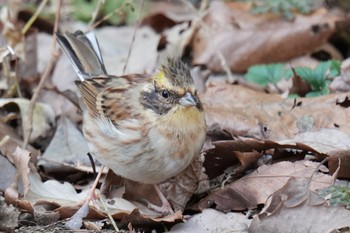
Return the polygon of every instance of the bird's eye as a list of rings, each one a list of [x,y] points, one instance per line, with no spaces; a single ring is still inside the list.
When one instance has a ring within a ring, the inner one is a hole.
[[[169,92],[166,90],[162,90],[161,94],[163,98],[168,98],[169,96]]]

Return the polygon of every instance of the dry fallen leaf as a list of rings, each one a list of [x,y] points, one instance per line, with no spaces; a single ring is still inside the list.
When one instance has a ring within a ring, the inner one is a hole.
[[[1,192],[5,191],[8,187],[10,187],[14,180],[14,178],[16,174],[16,169],[12,163],[7,159],[5,157],[0,155],[0,178],[1,176],[0,183],[0,190]]]
[[[73,124],[69,118],[62,116],[58,121],[58,125],[55,133],[50,143],[46,149],[43,155],[39,160],[38,165],[43,167],[46,173],[54,173],[61,172],[78,169],[84,171],[92,172],[91,163],[87,155],[89,151],[87,143],[81,131]]]
[[[50,133],[55,121],[55,115],[53,110],[50,105],[41,103],[37,103],[34,109],[33,114],[33,129],[30,138],[31,143],[39,137],[45,137]],[[0,108],[4,109],[7,108],[12,109],[17,107],[20,111],[22,122],[22,127],[24,128],[25,121],[22,119],[26,119],[28,113],[30,100],[22,98],[10,98],[8,99],[0,99]]]
[[[180,173],[173,178],[162,184],[160,186],[165,196],[173,206],[174,210],[179,210],[183,211],[185,209],[186,205],[190,199],[196,191],[200,182],[200,179],[203,178],[203,168],[204,156],[202,155],[196,157],[190,166]]]
[[[257,233],[258,232],[290,232],[297,233],[308,232],[312,233],[325,232],[331,232],[338,229],[349,227],[350,217],[350,211],[341,206],[328,206],[323,198],[309,190],[309,183],[307,179],[291,178],[286,185],[273,195],[270,200],[260,214],[254,217],[254,219],[249,229],[249,232]]]
[[[38,101],[42,103],[48,104],[52,107],[54,111],[56,116],[60,116],[64,115],[70,119],[75,123],[79,123],[82,121],[82,117],[80,107],[78,106],[79,102],[79,99],[77,95],[77,92],[75,93],[68,91],[64,93],[59,93],[55,91],[51,90],[41,90]],[[76,99],[76,104],[72,102],[69,98],[71,98],[75,101]],[[67,97],[69,94],[68,98]]]
[[[24,189],[19,191],[19,192],[25,195],[26,195],[29,189],[29,177],[28,177],[30,172],[29,165],[30,156],[30,152],[19,147],[17,147],[15,151],[12,153],[6,154],[7,158],[11,161],[11,163],[15,165],[16,169],[16,178],[19,180],[13,180],[13,183],[14,181],[17,188],[18,186]]]
[[[343,149],[345,150],[340,149],[329,152],[328,166],[331,174],[335,173],[339,168],[339,170],[337,173],[337,178],[348,179],[350,179],[350,148],[346,149]]]
[[[7,232],[14,232],[15,228],[17,228],[19,223],[19,219],[20,211],[12,205],[9,205],[5,204],[3,199],[1,196],[0,201],[0,231]]]
[[[320,153],[328,154],[330,152],[339,150],[350,149],[350,136],[344,133],[337,129],[322,129],[311,132],[305,132],[297,134],[294,138],[288,139],[277,142],[282,145],[287,144],[289,145],[297,143],[302,143],[309,146]]]
[[[19,147],[23,145],[23,139],[17,134],[13,128],[8,125],[4,123],[0,122],[0,142],[4,137],[8,136],[8,140],[7,141],[4,145],[0,146],[0,150],[3,155],[6,155],[11,153],[14,152],[17,147]],[[30,152],[34,163],[35,163],[39,154],[39,151],[31,146],[32,145],[28,145],[26,149]]]
[[[66,182],[62,183],[55,180],[48,180],[44,182],[41,181],[39,176],[31,173],[29,176],[30,183],[30,187],[28,192],[25,197],[25,200],[30,201],[33,205],[37,202],[55,203],[62,206],[69,205],[74,205],[78,203],[83,200],[87,194],[86,192],[82,192],[78,194],[72,185]]]
[[[221,212],[211,209],[205,209],[202,213],[195,215],[188,220],[184,223],[177,224],[171,228],[170,233],[196,233],[229,232],[235,232],[248,233],[248,227],[252,220],[248,219],[246,216],[241,213],[229,213],[225,214]]]
[[[338,92],[336,91],[342,92],[346,92],[350,91],[350,59],[347,59],[343,61],[341,65],[341,72],[340,76],[335,78],[330,85],[330,90],[333,92]]]
[[[262,64],[285,61],[311,51],[326,42],[335,30],[335,22],[342,19],[340,16],[333,14],[322,7],[310,15],[295,15],[294,21],[286,21],[280,18],[263,15],[252,15],[249,11],[249,4],[236,3],[236,2],[225,3],[220,1],[212,1],[207,14],[204,18],[204,25],[198,31],[193,40],[194,64],[202,64],[214,71],[222,71],[223,69],[217,52],[221,52],[232,71],[241,72],[245,72],[249,66],[256,64]]]
[[[14,203],[26,202],[30,202],[30,205],[25,206],[25,209],[32,212],[34,207],[39,204],[44,204],[55,205],[54,211],[59,212],[60,218],[70,218],[80,209],[79,202],[81,205],[87,196],[89,190],[85,190],[79,193],[77,193],[75,189],[71,184],[66,182],[62,183],[55,180],[50,180],[43,182],[41,181],[39,176],[34,174],[29,174],[30,184],[30,188],[24,200],[18,200]],[[182,215],[180,211],[168,216],[160,217],[159,213],[151,210],[144,206],[136,202],[131,202],[125,199],[116,197],[107,199],[101,196],[102,200],[98,199],[93,202],[98,206],[90,206],[87,218],[101,219],[106,218],[106,211],[116,219],[128,219],[133,222],[143,221],[154,222],[172,222],[176,220],[182,219]]]
[[[286,184],[291,177],[300,177],[309,178],[311,182],[310,186],[311,190],[321,189],[330,186],[333,182],[333,178],[330,176],[314,170],[318,170],[319,163],[308,161],[298,161],[293,163],[289,162],[281,162],[271,165],[265,165],[261,166],[255,171],[228,185],[223,188],[215,190],[212,193],[209,197],[202,199],[199,204],[200,209],[204,209],[213,204],[216,204],[216,209],[224,211],[231,210],[240,210],[256,208],[258,204],[265,203],[268,197]]]
[[[218,131],[231,133],[231,135],[246,136],[262,139],[277,140],[289,139],[300,133],[310,131],[316,131],[322,128],[336,129],[350,136],[350,126],[349,121],[350,109],[341,103],[348,99],[348,93],[334,94],[313,98],[284,99],[279,95],[262,93],[239,86],[226,84],[210,86],[205,93],[199,95],[204,106],[209,133],[217,133]]]

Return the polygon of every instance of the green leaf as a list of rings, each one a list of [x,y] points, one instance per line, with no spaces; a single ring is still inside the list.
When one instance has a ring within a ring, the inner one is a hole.
[[[339,76],[341,71],[341,62],[338,60],[331,60],[331,64],[330,68],[329,77],[332,78]]]
[[[73,9],[72,12],[73,17],[77,19],[78,20],[85,22],[89,22],[94,11],[97,5],[97,0],[85,1],[87,0],[73,0],[75,1],[71,1],[70,3]]]
[[[335,60],[329,60],[331,61],[326,61],[322,62],[313,70],[309,69],[311,68],[301,67],[295,68],[296,73],[304,80],[310,85],[313,92],[312,92],[306,95],[309,96],[316,96],[329,94],[329,85],[330,81],[326,79],[328,78],[332,78],[338,76],[340,73],[340,62]]]
[[[310,68],[304,67],[298,67],[294,69],[298,76],[299,76],[309,84],[312,86],[310,87],[316,86],[317,84],[317,77],[316,77],[314,72]]]
[[[103,6],[103,11],[106,15],[113,12],[118,9],[121,13],[125,14],[126,20],[129,23],[134,20],[135,20],[136,15],[133,6],[130,4],[125,4],[126,2],[126,0],[106,0],[104,5]],[[122,20],[123,19],[120,14],[116,13],[113,13],[115,14],[111,17],[110,17],[108,21],[113,24],[116,25],[122,23],[123,23]],[[124,3],[124,7],[123,5]]]
[[[133,6],[125,0],[105,0],[101,6],[99,14],[103,16],[113,13],[112,17],[109,17],[107,21],[112,24],[120,24],[122,19],[121,15],[124,14],[128,23],[136,19],[136,15],[133,11]],[[98,0],[73,0],[68,2],[73,9],[72,14],[76,19],[87,23],[90,21],[92,16],[98,5]]]
[[[255,65],[250,67],[245,77],[247,81],[259,84],[259,85],[264,86],[269,85],[267,84],[272,83],[274,84],[281,80],[285,75],[285,71],[284,64],[278,63],[274,64],[262,65]]]
[[[318,97],[324,95],[322,92],[323,91],[313,91],[308,93],[304,96],[309,97]]]
[[[331,205],[350,205],[350,188],[344,185],[336,185],[327,188],[320,191],[320,195],[324,197],[328,197]]]
[[[313,10],[314,4],[313,0],[243,0],[246,2],[250,2],[252,3],[252,7],[251,9],[252,13],[258,14],[267,13],[272,13],[277,15],[282,16],[288,19],[293,19],[294,17],[295,12],[299,12],[304,14],[308,14],[309,13]]]

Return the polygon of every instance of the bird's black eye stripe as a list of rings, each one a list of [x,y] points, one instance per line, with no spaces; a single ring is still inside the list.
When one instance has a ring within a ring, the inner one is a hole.
[[[162,89],[161,94],[163,98],[168,98],[169,96],[169,92],[167,90],[163,90]]]

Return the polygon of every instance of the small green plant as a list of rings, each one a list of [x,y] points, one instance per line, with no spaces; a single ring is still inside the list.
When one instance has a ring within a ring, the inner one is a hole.
[[[299,77],[307,82],[310,86],[312,91],[307,94],[306,97],[312,97],[316,96],[325,95],[329,93],[329,85],[332,79],[340,74],[340,62],[336,60],[329,60],[331,61],[321,62],[315,69],[311,69],[306,67],[299,67],[295,68],[295,72]],[[281,79],[288,79],[292,77],[293,73],[291,69],[285,69],[285,65],[281,63],[274,63],[276,64],[258,65],[251,66],[245,76],[248,82],[252,82],[265,87],[269,84],[274,84],[278,83]]]
[[[294,17],[295,12],[299,12],[303,14],[307,14],[311,12],[313,10],[314,2],[313,0],[241,0],[243,1],[252,3],[252,12],[256,14],[269,13],[271,13],[277,15],[282,16],[288,19],[293,19]]]
[[[114,14],[106,20],[111,24],[119,24],[127,22],[129,23],[135,19],[134,9],[132,3],[134,1],[128,0],[105,0],[102,4],[99,13],[100,16],[106,16],[104,15]],[[72,14],[76,19],[87,23],[90,21],[93,14],[100,0],[74,0],[69,3],[72,9]]]
[[[350,188],[344,185],[335,185],[322,190],[319,192],[321,196],[330,198],[329,199],[329,203],[332,205],[343,205],[350,206]]]
[[[312,91],[307,94],[306,97],[312,97],[324,95],[329,94],[329,85],[331,81],[330,79],[335,77],[339,75],[340,73],[340,62],[335,60],[329,60],[331,61],[322,62],[314,69],[313,70],[309,68],[303,67],[294,68],[298,76],[307,82],[311,87]]]
[[[286,75],[285,65],[281,63],[277,63],[273,64],[261,65],[256,65],[252,66],[249,68],[247,73],[245,76],[246,80],[250,82],[256,83],[262,86],[266,86],[270,83],[274,84],[278,83],[281,79],[285,77]]]

